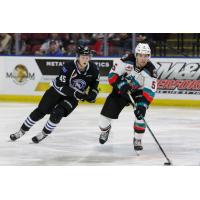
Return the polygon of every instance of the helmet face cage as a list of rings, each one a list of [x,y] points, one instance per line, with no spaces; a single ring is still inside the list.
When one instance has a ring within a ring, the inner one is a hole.
[[[135,56],[138,54],[144,54],[149,55],[150,58],[151,54],[151,50],[148,44],[142,43],[140,43],[136,46],[135,51]]]
[[[85,46],[78,46],[77,51],[77,57],[81,56],[79,55],[91,56],[91,49],[90,51],[89,47]]]

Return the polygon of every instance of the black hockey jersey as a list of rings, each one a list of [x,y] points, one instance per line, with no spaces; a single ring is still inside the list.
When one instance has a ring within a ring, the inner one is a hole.
[[[73,60],[68,62],[61,68],[59,76],[54,80],[53,81],[53,86],[57,92],[64,96],[67,96],[74,97],[74,92],[77,91],[82,92],[80,93],[85,93],[87,88],[89,87],[89,92],[92,91],[96,91],[97,94],[98,92],[98,87],[100,75],[98,67],[91,61],[89,61],[88,65],[84,71],[80,71],[77,65],[77,60]]]

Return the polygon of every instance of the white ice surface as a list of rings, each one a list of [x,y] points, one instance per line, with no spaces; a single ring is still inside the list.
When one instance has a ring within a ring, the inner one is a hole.
[[[22,123],[30,113],[36,106],[36,104],[24,104],[0,103],[0,165],[20,165],[24,166],[28,165],[33,166],[38,165],[42,166],[51,165],[71,165],[69,166],[80,165],[84,166],[87,165],[112,165],[116,166],[121,165],[137,165],[141,166],[162,165],[166,161],[147,129],[143,139],[144,149],[140,156],[137,156],[133,149],[132,141],[133,133],[132,129],[134,117],[131,107],[126,107],[122,112],[118,120],[114,120],[112,126],[112,131],[109,139],[107,143],[103,145],[98,144],[98,138],[100,133],[98,127],[98,121],[99,115],[102,105],[81,105],[67,118],[63,118],[59,125],[52,134],[39,144],[35,144],[31,143],[31,138],[36,134],[41,131],[49,116],[47,116],[41,120],[25,135],[20,139],[14,142],[9,141],[9,135],[17,131],[20,127]],[[148,111],[146,118],[147,122],[165,151],[167,155],[172,161],[174,165],[200,165],[200,109],[160,107],[151,107]]]

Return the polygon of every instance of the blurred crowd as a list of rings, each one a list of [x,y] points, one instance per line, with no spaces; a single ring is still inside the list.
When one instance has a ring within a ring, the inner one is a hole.
[[[118,56],[123,54],[132,52],[133,38],[132,33],[110,33],[106,34],[100,33],[24,33],[18,34],[19,38],[17,42],[18,49],[16,53],[16,33],[0,33],[0,54],[12,55],[17,53],[19,55],[34,55],[57,56],[76,56],[76,47],[79,45],[87,45],[93,50],[96,56],[104,56],[105,52],[104,45],[108,46],[107,47],[107,56]],[[161,41],[162,42],[168,38],[168,34],[144,34],[140,33],[135,35],[136,42],[149,42],[153,46],[155,41],[157,42]]]

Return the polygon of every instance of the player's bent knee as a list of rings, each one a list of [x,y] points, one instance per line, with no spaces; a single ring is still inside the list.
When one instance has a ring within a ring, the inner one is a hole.
[[[59,104],[59,106],[63,106],[61,107],[65,108],[66,112],[65,111],[65,116],[63,117],[66,117],[77,107],[78,103],[78,101],[77,100],[73,101],[71,101],[67,99],[64,100],[64,101]]]
[[[54,108],[50,116],[51,123],[52,122],[56,124],[60,122],[62,118],[66,115],[67,110],[63,107],[59,105],[58,106]]]
[[[33,121],[37,121],[43,118],[46,114],[38,108],[36,108],[30,115],[30,116]]]

